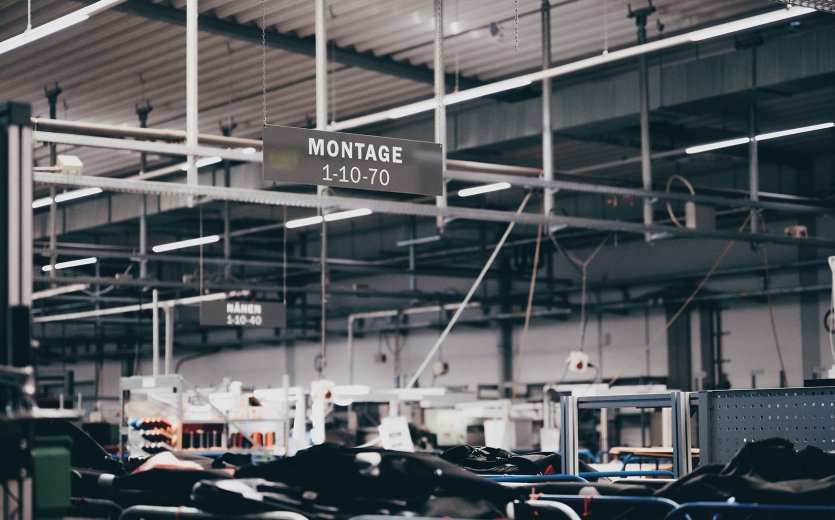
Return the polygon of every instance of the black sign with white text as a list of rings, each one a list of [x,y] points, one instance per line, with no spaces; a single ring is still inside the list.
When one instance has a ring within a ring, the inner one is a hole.
[[[285,304],[272,302],[224,301],[211,301],[200,303],[200,325],[221,326],[236,326],[254,328],[283,328],[286,323],[286,313]]]
[[[264,128],[263,139],[263,168],[265,180],[273,181],[390,192],[429,195],[443,195],[443,159],[441,145],[428,142],[270,125]]]

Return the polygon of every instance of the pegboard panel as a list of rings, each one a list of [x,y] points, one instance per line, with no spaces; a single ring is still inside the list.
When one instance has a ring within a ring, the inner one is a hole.
[[[704,392],[700,395],[699,408],[700,446],[704,463],[727,463],[745,443],[777,437],[786,439],[794,443],[797,450],[807,446],[814,446],[824,450],[835,450],[835,387],[715,391]]]

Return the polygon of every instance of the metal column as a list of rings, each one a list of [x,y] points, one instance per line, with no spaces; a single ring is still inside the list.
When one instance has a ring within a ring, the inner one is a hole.
[[[147,276],[147,196],[143,194],[140,205],[139,234],[140,275],[139,276],[141,280],[145,280]],[[136,112],[140,121],[140,128],[147,128],[148,115],[152,110],[150,103],[146,103],[143,107],[136,106]],[[140,153],[140,176],[144,175],[147,170],[147,162],[146,152]]]
[[[756,139],[756,116],[757,108],[756,91],[753,91],[749,109],[749,135],[750,139],[749,146],[749,196],[750,200],[755,202],[759,201],[759,174],[758,151],[758,143]],[[753,207],[750,212],[751,218],[750,227],[751,233],[757,233],[759,226],[759,210]],[[756,49],[752,49],[752,53],[756,53]]]
[[[435,52],[434,59],[434,81],[436,106],[435,111],[435,141],[442,145],[442,177],[446,178],[447,130],[447,119],[444,99],[446,91],[446,83],[444,59],[444,29],[443,0],[434,0],[435,16],[434,48]],[[443,185],[443,194],[435,198],[437,207],[442,208],[447,206],[447,196],[446,181]],[[445,219],[442,215],[436,218],[438,232],[443,233],[445,226]]]
[[[198,143],[198,0],[187,0],[186,9],[186,56],[187,60],[186,69],[186,145],[190,147],[197,147]],[[198,172],[194,155],[187,155],[187,185],[198,185]],[[194,198],[190,197],[188,202],[191,207],[194,202]]]
[[[154,289],[152,292],[152,368],[152,375],[156,378],[159,374],[159,307],[158,290]]]
[[[553,181],[554,177],[553,158],[553,135],[551,118],[552,114],[551,100],[552,92],[552,86],[550,77],[542,80],[542,143],[543,177],[546,181]],[[542,44],[542,67],[544,71],[551,67],[551,33],[550,0],[542,0],[541,8]],[[553,191],[546,187],[543,191],[543,212],[546,216],[551,214],[554,206]]]
[[[577,396],[562,396],[560,401],[561,407],[560,447],[561,459],[561,473],[568,475],[576,475],[579,470],[578,447],[579,443],[578,434],[578,426],[579,418]]]
[[[673,456],[673,471],[675,478],[680,478],[690,473],[692,469],[690,420],[690,401],[688,392],[672,392],[671,397],[671,413],[673,432],[672,438]]]
[[[50,264],[51,268],[49,273],[50,279],[55,279],[56,275],[56,270],[55,265],[57,261],[57,256],[56,252],[57,246],[57,203],[56,199],[57,191],[57,186],[50,186],[49,228],[50,260]],[[57,102],[58,98],[63,91],[56,82],[54,89],[45,89],[45,93],[48,99],[50,118],[54,120],[57,119]],[[50,166],[56,166],[57,162],[57,147],[55,143],[50,143]]]
[[[648,67],[646,55],[642,53],[639,57],[639,89],[640,111],[641,159],[643,188],[647,191],[652,190],[651,149],[651,140],[649,122],[649,100]],[[633,11],[630,5],[629,12],[629,17],[634,18],[638,28],[637,35],[638,45],[646,44],[647,40],[646,25],[648,17],[656,10],[650,0],[647,7]],[[653,201],[649,198],[644,198],[643,207],[643,219],[645,225],[651,225],[653,221]],[[652,233],[646,233],[645,237],[648,241],[652,239]]]
[[[327,98],[328,71],[327,66],[327,38],[325,18],[326,11],[325,0],[315,0],[315,31],[316,107],[316,127],[320,130],[326,130],[328,121]],[[327,257],[327,223],[323,220],[321,226],[321,242],[320,257],[321,279],[320,311],[321,315],[320,334],[320,350],[321,362],[319,368],[319,378],[324,377],[327,355],[327,288],[328,280]],[[323,197],[327,195],[327,186],[317,186],[317,194]],[[320,213],[324,216],[325,211],[323,208]]]
[[[165,375],[171,374],[171,369],[173,354],[174,328],[174,307],[168,306],[164,309],[165,317],[165,339],[164,362],[164,371]]]

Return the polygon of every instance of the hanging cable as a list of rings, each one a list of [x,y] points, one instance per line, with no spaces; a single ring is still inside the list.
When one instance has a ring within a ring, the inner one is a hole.
[[[785,383],[788,388],[789,386],[787,372],[785,366],[774,314],[771,292],[771,282],[769,270],[768,248],[767,244],[762,246],[764,270],[764,284],[766,292],[767,304],[769,319],[773,338],[782,376],[781,383]],[[761,232],[766,230],[764,217],[760,213]]]
[[[694,290],[686,299],[681,306],[676,312],[661,328],[641,350],[627,363],[622,365],[621,369],[617,374],[609,383],[609,387],[613,386],[635,362],[649,352],[662,336],[683,313],[689,306],[701,291],[729,253],[738,240],[732,239],[727,244],[707,273]],[[740,233],[744,230],[751,218],[750,213],[738,229]]]
[[[514,11],[515,33],[515,52],[518,52],[519,46],[519,19],[518,0],[514,0]]]
[[[581,288],[580,319],[581,329],[579,350],[584,350],[585,339],[588,319],[586,314],[587,300],[587,275],[589,265],[600,252],[613,234],[609,233],[588,257],[584,260],[582,260],[571,252],[564,249],[557,241],[553,235],[548,236],[560,254],[573,266],[578,270],[581,276]]]
[[[688,190],[691,196],[695,196],[696,195],[694,187],[687,179],[680,175],[676,174],[671,176],[667,181],[666,186],[666,193],[671,193],[671,188],[673,180],[677,180],[683,184]],[[685,228],[687,223],[682,224],[675,214],[672,208],[671,201],[667,200],[666,203],[666,208],[669,216],[672,222],[676,227]]]
[[[526,346],[530,323],[536,282],[536,278],[539,262],[543,227],[541,223],[537,229],[537,235],[530,283],[524,324],[520,341],[515,374],[512,386],[511,395],[511,401],[515,403],[517,387],[521,380],[521,376],[524,357],[524,350]]]

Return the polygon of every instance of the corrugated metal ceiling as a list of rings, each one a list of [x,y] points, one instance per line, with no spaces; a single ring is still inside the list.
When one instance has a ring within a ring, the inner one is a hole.
[[[58,82],[63,89],[59,111],[60,118],[115,124],[137,125],[135,106],[148,98],[154,107],[149,126],[182,129],[185,125],[185,31],[183,27],[110,10],[41,41],[0,56],[0,97],[30,102],[36,115],[46,115],[48,110],[42,87]],[[540,67],[540,0],[518,0],[518,51],[515,36],[515,1],[446,0],[447,71],[488,81]],[[432,64],[432,0],[329,0],[329,36],[336,45],[419,65]],[[258,136],[261,126],[261,46],[212,34],[200,33],[200,130],[217,134],[219,123],[233,117],[238,126],[235,135]],[[570,0],[552,3],[553,61],[564,61],[601,52],[606,42],[613,48],[631,45],[635,39],[634,22],[626,17],[628,0]],[[432,95],[430,85],[333,63],[331,114],[340,119]],[[314,112],[314,69],[311,57],[267,48],[267,118],[270,123],[298,125],[309,121]],[[656,18],[663,21],[667,34],[774,6],[767,0],[729,0],[718,3],[710,0],[658,0]],[[267,0],[264,5],[268,27],[303,37],[313,34],[313,2],[309,0]],[[199,10],[246,25],[259,24],[262,4],[257,1],[201,0]],[[127,167],[136,162],[135,156],[111,151],[80,150],[89,173],[98,174]],[[26,1],[4,0],[0,2],[0,39],[8,38],[26,28]],[[32,23],[36,26],[79,8],[79,3],[64,0],[34,0]],[[171,5],[184,10],[185,0],[175,0]],[[649,30],[651,39],[659,35],[654,23]]]

